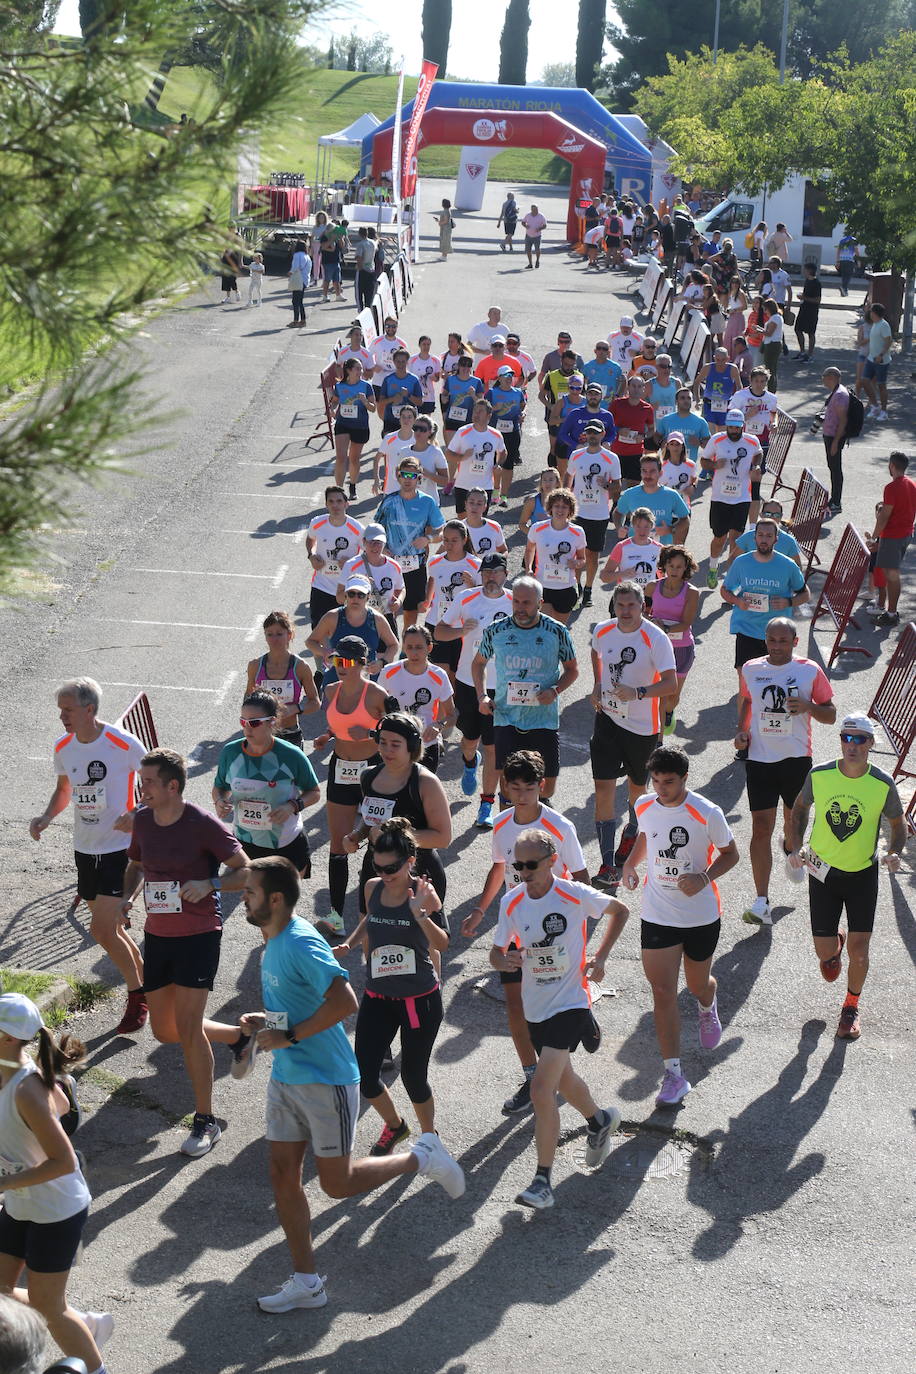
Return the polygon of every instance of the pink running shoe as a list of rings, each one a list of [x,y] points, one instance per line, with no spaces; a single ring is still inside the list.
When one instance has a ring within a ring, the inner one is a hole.
[[[699,1038],[702,1048],[711,1050],[717,1047],[721,1040],[722,1034],[722,1028],[717,1009],[717,1000],[715,997],[713,1003],[709,1009],[704,1009],[698,1002],[699,1020]]]
[[[656,1105],[662,1107],[678,1105],[691,1089],[691,1085],[685,1077],[670,1070],[666,1069],[662,1085],[656,1099]]]

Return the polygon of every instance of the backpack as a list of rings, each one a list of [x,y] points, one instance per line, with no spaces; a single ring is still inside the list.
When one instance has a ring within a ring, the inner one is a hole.
[[[845,438],[853,438],[861,436],[864,423],[865,413],[865,408],[860,398],[850,391],[849,397]]]

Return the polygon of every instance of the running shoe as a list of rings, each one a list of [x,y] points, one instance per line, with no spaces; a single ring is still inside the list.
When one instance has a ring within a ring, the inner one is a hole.
[[[221,1129],[213,1117],[195,1113],[190,1133],[180,1148],[180,1152],[193,1158],[199,1158],[206,1154],[221,1137]]]
[[[589,1026],[581,1040],[582,1047],[588,1054],[594,1054],[600,1048],[602,1036],[601,1028],[593,1013],[589,1012]]]
[[[348,486],[348,499],[352,501],[356,499],[357,493],[357,488],[355,483],[349,481]]]
[[[667,736],[671,735],[674,731],[676,726],[676,717],[674,712],[665,712],[664,735]]]
[[[804,352],[797,354],[795,361],[798,362],[805,362],[809,361],[809,355]]]
[[[876,625],[880,626],[891,627],[899,625],[900,617],[898,612],[891,612],[886,610],[876,619]]]
[[[743,921],[747,924],[772,926],[772,918],[769,901],[766,897],[757,896],[753,902],[745,910],[742,914]]]
[[[253,1070],[254,1062],[258,1051],[257,1036],[252,1034],[241,1036],[238,1042],[230,1046],[233,1058],[230,1067],[231,1076],[238,1081],[248,1077]]]
[[[717,569],[709,568],[707,575],[707,587],[711,590],[715,590],[718,584],[718,573]]]
[[[635,846],[638,835],[637,827],[628,823],[623,829],[620,840],[614,855],[614,865],[621,869]]]
[[[588,1131],[586,1139],[585,1160],[586,1168],[595,1169],[600,1167],[608,1156],[611,1146],[611,1138],[619,1129],[621,1122],[621,1113],[615,1108],[606,1108],[602,1110],[606,1118],[606,1124],[597,1132]]]
[[[82,1312],[78,1313],[97,1347],[101,1348],[111,1337],[114,1327],[114,1319],[110,1313],[96,1312]]]
[[[71,1074],[63,1074],[58,1077],[57,1082],[67,1098],[69,1105],[67,1111],[59,1118],[61,1126],[68,1137],[72,1137],[83,1121],[83,1113],[76,1094],[76,1082]]]
[[[276,1293],[258,1298],[257,1305],[263,1311],[274,1313],[283,1313],[297,1309],[323,1307],[327,1302],[327,1295],[325,1287],[326,1276],[318,1276],[318,1282],[314,1286],[307,1283],[304,1278],[296,1274],[292,1274]]]
[[[592,606],[592,600],[593,594],[592,587],[588,586],[583,586],[581,592],[581,601],[580,603],[582,608],[588,608]]]
[[[451,1198],[456,1199],[465,1192],[465,1178],[463,1170],[459,1164],[443,1145],[438,1135],[434,1131],[422,1134],[411,1147],[411,1151],[417,1159],[419,1173],[439,1183]]]
[[[477,789],[477,769],[483,760],[479,750],[475,755],[473,761],[469,763],[465,758],[461,784],[462,793],[467,796],[473,796]]]
[[[842,966],[842,955],[846,940],[846,932],[838,931],[839,947],[836,954],[829,959],[820,961],[820,971],[825,981],[832,983],[839,978]]]
[[[866,614],[877,617],[884,613],[886,608],[874,599],[867,603],[863,608]]]
[[[656,1105],[661,1107],[678,1105],[691,1089],[691,1085],[685,1077],[666,1068],[661,1088],[656,1098]]]
[[[128,1034],[137,1032],[145,1026],[148,1018],[148,1008],[143,990],[139,989],[132,991],[128,991],[126,1006],[121,1020],[116,1029],[116,1034]]]
[[[806,878],[806,871],[804,867],[796,868],[790,863],[790,852],[783,843],[784,862],[785,872],[788,879],[793,883],[800,884],[804,882]]]
[[[705,1049],[711,1050],[716,1048],[722,1039],[722,1028],[717,1009],[717,1001],[715,997],[713,1003],[709,1009],[704,1009],[698,1002],[699,1024],[699,1038],[701,1046]]]
[[[508,1098],[504,1102],[502,1106],[502,1114],[509,1116],[531,1110],[531,1084],[527,1075],[517,1090]]]
[[[592,886],[599,890],[609,892],[615,892],[619,886],[621,879],[621,869],[614,865],[602,864],[592,881]]]
[[[322,935],[330,934],[336,938],[343,937],[345,933],[345,926],[343,918],[338,912],[331,910],[323,917],[316,921],[316,927]]]
[[[552,1207],[555,1201],[553,1191],[548,1181],[539,1175],[536,1175],[531,1184],[523,1191],[517,1195],[516,1202],[524,1206],[537,1210],[543,1210]]]
[[[369,1152],[371,1156],[378,1157],[389,1155],[395,1145],[408,1138],[411,1134],[410,1129],[406,1122],[402,1119],[396,1128],[385,1124],[379,1138],[371,1148]]]
[[[860,1020],[857,1009],[850,1005],[843,1005],[836,1033],[836,1038],[848,1040],[857,1040],[861,1034]]]
[[[888,420],[889,416],[887,411],[883,409],[879,409],[877,413],[874,418],[878,421],[884,421]],[[856,1038],[854,1037],[847,1037],[850,1038]]]
[[[494,823],[492,817],[494,806],[493,802],[489,801],[481,801],[475,823],[476,828],[480,830],[491,831],[494,827]]]

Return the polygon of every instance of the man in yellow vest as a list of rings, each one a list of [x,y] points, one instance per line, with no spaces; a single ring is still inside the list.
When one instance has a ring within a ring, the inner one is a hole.
[[[891,825],[888,849],[881,861],[892,874],[898,871],[906,836],[902,804],[891,775],[869,763],[868,755],[875,742],[873,722],[863,712],[845,716],[840,727],[841,759],[812,768],[794,804],[791,817],[792,851],[789,860],[793,867],[808,869],[811,930],[822,975],[827,982],[835,982],[841,973],[843,948],[848,945],[848,989],[836,1033],[838,1038],[856,1040],[861,1034],[858,1005],[869,964],[869,947],[877,902],[879,873],[877,847],[882,816]],[[816,814],[808,845],[804,848],[804,838],[812,806]],[[845,905],[848,933],[839,931],[839,922]]]

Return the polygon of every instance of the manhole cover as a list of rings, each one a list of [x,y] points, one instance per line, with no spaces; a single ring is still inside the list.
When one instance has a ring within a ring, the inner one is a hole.
[[[688,1170],[695,1148],[689,1144],[644,1134],[633,1137],[619,1137],[614,1143],[605,1167],[618,1174],[639,1175],[648,1178],[673,1178]]]

